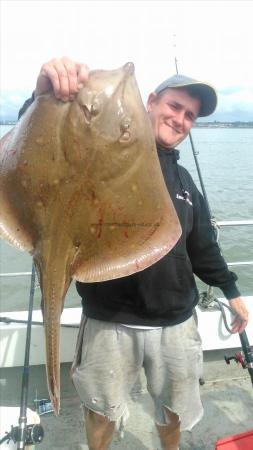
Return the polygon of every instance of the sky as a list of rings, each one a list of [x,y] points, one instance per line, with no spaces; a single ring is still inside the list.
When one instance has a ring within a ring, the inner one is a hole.
[[[216,0],[178,1],[166,0],[161,1],[131,0],[97,1],[75,0],[69,1],[55,0],[0,0],[0,7],[0,118],[15,117],[19,108],[35,87],[37,78],[42,64],[56,57],[67,56],[75,61],[87,63],[91,69],[114,69],[130,61],[134,62],[137,81],[145,104],[149,93],[162,81],[175,73],[175,56],[177,59],[179,72],[209,83],[216,87],[219,97],[218,110],[207,120],[253,120],[253,29],[252,25],[253,9],[253,0],[244,1]]]

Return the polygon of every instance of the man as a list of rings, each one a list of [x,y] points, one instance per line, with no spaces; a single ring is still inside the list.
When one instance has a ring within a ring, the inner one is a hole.
[[[125,418],[127,398],[143,366],[147,380],[147,388],[154,401],[155,409],[155,420],[163,450],[178,450],[181,430],[190,430],[200,419],[203,414],[199,391],[199,379],[201,367],[201,344],[193,314],[198,299],[193,273],[208,284],[220,287],[234,309],[235,315],[232,325],[233,332],[242,332],[247,325],[248,314],[235,283],[237,276],[229,271],[216,242],[204,200],[186,169],[176,163],[179,157],[175,147],[187,136],[197,117],[210,115],[216,107],[217,99],[215,90],[210,86],[179,74],[162,82],[148,98],[147,109],[154,132],[161,167],[167,187],[176,210],[182,227],[182,236],[171,252],[151,267],[127,277],[100,283],[77,283],[77,289],[83,300],[84,317],[81,322],[76,359],[73,370],[73,381],[84,406],[87,437],[90,450],[106,450],[111,442],[116,422]],[[38,96],[53,88],[56,97],[63,101],[71,101],[88,78],[88,67],[64,58],[53,60],[42,66],[33,97]],[[25,106],[22,111],[31,103],[32,99]]]

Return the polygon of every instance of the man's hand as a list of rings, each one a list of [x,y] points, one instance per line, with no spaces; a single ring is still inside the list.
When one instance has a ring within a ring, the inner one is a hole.
[[[35,97],[47,93],[53,89],[56,98],[65,101],[73,100],[78,92],[83,86],[88,79],[89,71],[88,66],[84,64],[74,62],[66,57],[59,59],[54,59],[43,65],[39,74],[35,91]]]
[[[248,318],[249,314],[247,309],[241,297],[236,297],[238,298],[231,299],[229,300],[229,304],[230,306],[233,310],[235,315],[231,323],[232,327],[232,332],[235,333],[242,333],[247,325],[248,323]]]

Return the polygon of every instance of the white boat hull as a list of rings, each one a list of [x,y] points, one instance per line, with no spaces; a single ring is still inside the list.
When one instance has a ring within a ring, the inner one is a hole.
[[[197,306],[198,323],[199,331],[202,338],[203,346],[203,351],[233,348],[240,348],[239,334],[230,335],[225,328],[219,311],[203,311]],[[10,367],[23,366],[24,362],[26,335],[26,324],[21,323],[7,323],[0,322],[0,367]],[[61,327],[61,331],[60,362],[71,362],[74,354],[79,323],[81,316],[81,308],[68,308],[63,311],[61,319],[61,324],[72,324],[78,326],[74,328]],[[30,364],[33,365],[45,364],[44,327],[39,325],[34,325],[32,329],[30,356]],[[250,321],[246,330],[250,344],[253,346],[253,297],[244,297],[246,305],[250,312]],[[28,311],[17,311],[15,312],[5,312],[0,314],[0,316],[9,318],[15,320],[27,320],[28,315]],[[42,321],[42,315],[40,310],[33,311],[33,321]],[[227,313],[228,323],[230,325],[230,314]],[[223,298],[222,301],[227,302]]]

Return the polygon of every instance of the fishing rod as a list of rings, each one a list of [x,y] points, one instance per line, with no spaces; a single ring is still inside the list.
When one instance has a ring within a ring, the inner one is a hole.
[[[17,443],[17,450],[21,450],[25,449],[25,446],[42,442],[44,435],[44,430],[40,424],[31,425],[27,425],[27,410],[28,396],[29,374],[29,360],[30,354],[31,332],[32,318],[35,284],[35,267],[33,263],[32,269],[29,304],[26,339],[25,354],[22,379],[21,397],[20,408],[19,425],[15,427],[11,426],[11,431],[7,433],[0,441],[0,445],[6,441],[9,443],[11,439],[15,443]]]
[[[247,335],[245,330],[241,333],[239,333],[239,337],[241,342],[241,345],[243,352],[236,353],[235,355],[230,357],[224,356],[225,362],[229,365],[231,360],[235,360],[235,362],[241,364],[243,369],[247,369],[250,376],[252,385],[253,385],[253,350],[250,345],[248,339]],[[226,307],[233,315],[233,309],[228,305],[224,303],[217,299],[215,299],[219,306],[221,312],[225,327],[230,334],[232,332],[228,325],[225,314],[224,307]]]
[[[189,136],[191,147],[195,163],[199,179],[203,195],[204,198],[206,203],[209,215],[209,219],[210,217],[212,224],[213,222],[214,216],[213,216],[208,199],[204,183],[200,168],[200,166],[198,160],[198,156],[197,158],[198,153],[195,148],[191,132],[189,132],[188,136]],[[175,66],[177,75],[179,74],[178,67],[178,63],[176,55],[174,58]]]
[[[216,230],[216,237],[217,235],[217,227],[214,226],[214,217],[211,210],[203,179],[200,168],[197,155],[199,154],[196,150],[191,133],[190,131],[188,135],[189,137],[192,151],[197,171],[200,183],[203,196],[205,200],[209,215],[209,217],[213,226]],[[173,45],[175,54],[174,59],[175,66],[177,75],[179,74],[178,65],[178,60],[176,54],[176,34],[173,34]]]
[[[238,333],[240,340],[242,349],[242,353],[237,353],[231,357],[224,356],[225,362],[229,365],[231,360],[235,360],[236,362],[241,364],[244,369],[248,369],[252,384],[253,386],[253,350],[250,345],[248,339],[245,329],[242,333]],[[220,246],[218,239],[218,229],[216,221],[211,209],[205,187],[197,155],[199,155],[195,148],[191,132],[189,132],[189,138],[192,151],[198,175],[200,183],[203,196],[207,207],[209,218],[214,230],[217,244]],[[226,327],[230,334],[232,333],[231,329],[228,327],[225,314],[224,307],[228,308],[230,312],[234,315],[235,313],[233,309],[229,306],[222,302],[217,299],[212,292],[212,287],[210,286],[207,292],[200,294],[200,300],[202,308],[208,308],[211,303],[216,302],[220,310]],[[178,60],[175,54],[174,60],[177,75],[179,73],[178,68]],[[175,43],[173,47],[176,47]]]

